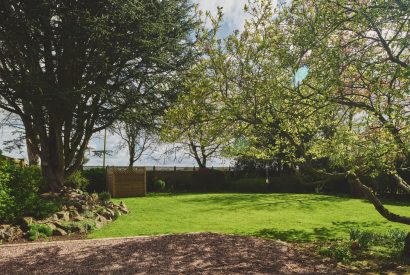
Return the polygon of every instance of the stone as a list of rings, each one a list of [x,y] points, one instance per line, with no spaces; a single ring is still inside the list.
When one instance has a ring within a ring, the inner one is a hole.
[[[52,199],[58,197],[60,194],[59,193],[49,192],[47,193],[40,194],[40,198],[41,197],[45,199]]]
[[[67,232],[61,228],[56,228],[54,229],[53,230],[53,236],[63,236],[67,235]]]
[[[104,217],[100,215],[98,215],[95,220],[97,230],[98,229],[100,229],[101,228],[108,223],[108,220]]]
[[[23,217],[19,218],[16,222],[16,224],[20,226],[24,231],[27,231],[28,230],[30,225],[33,224],[33,218],[31,217]]]
[[[119,205],[119,210],[125,214],[128,214],[129,212],[129,211],[124,202],[122,200]]]
[[[79,215],[80,217],[80,215],[76,209],[72,209],[74,210],[70,210],[69,215],[71,219],[77,218]]]
[[[74,216],[73,221],[77,222],[82,221],[85,219],[83,216],[80,215],[75,217]]]
[[[57,212],[56,214],[59,220],[68,221],[70,220],[69,212],[65,211],[59,211],[61,212]]]
[[[24,233],[23,232],[19,226],[10,226],[8,227],[4,227],[1,229],[0,230],[0,240],[8,241],[12,241],[23,237]]]
[[[114,211],[108,208],[105,208],[104,212],[103,210],[101,215],[105,217],[106,219],[111,220],[115,215]]]
[[[95,220],[96,222],[100,222],[104,224],[107,224],[108,222],[108,221],[104,216],[98,215]]]

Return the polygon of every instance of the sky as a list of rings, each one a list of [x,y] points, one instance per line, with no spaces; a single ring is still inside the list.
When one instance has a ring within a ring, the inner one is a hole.
[[[243,8],[247,0],[194,0],[203,11],[208,10],[215,15],[218,6],[223,7],[224,19],[220,32],[220,36],[225,36],[231,33],[235,30],[242,30],[246,16]],[[153,165],[160,166],[194,166],[195,162],[192,158],[187,157],[185,153],[180,152],[169,157],[164,157],[164,153],[171,145],[157,145],[155,152],[149,151],[134,165],[141,166],[149,166]],[[116,148],[121,139],[117,136],[108,133],[107,138],[107,149],[113,152],[111,155],[106,157],[106,164],[119,166],[123,165],[127,165],[128,156],[126,150],[119,150]],[[102,150],[104,133],[102,132],[95,135],[90,142],[89,146],[94,150]],[[0,130],[0,148],[4,149],[3,142],[12,138],[13,134],[13,129],[8,127],[2,127]],[[210,161],[208,166],[226,166],[233,165],[231,161],[226,159],[218,158]],[[23,158],[27,159],[25,147],[21,151],[17,150],[10,152],[4,152],[5,155],[17,158]],[[102,166],[102,159],[90,156],[90,161],[85,165],[96,166]]]

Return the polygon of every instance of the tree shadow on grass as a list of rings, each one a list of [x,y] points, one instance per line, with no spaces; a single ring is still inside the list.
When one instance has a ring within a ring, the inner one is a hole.
[[[359,228],[365,230],[371,230],[378,226],[382,226],[384,224],[381,222],[359,222],[346,221],[342,222],[332,222],[332,224],[327,227],[318,227],[311,229],[301,229],[279,230],[275,228],[265,228],[254,232],[249,235],[263,238],[274,239],[291,242],[307,242],[315,240],[322,241],[326,241],[342,239],[344,234],[344,238],[348,237],[349,231],[354,228]]]
[[[8,254],[0,248],[0,270],[7,274],[93,274],[97,273],[122,274],[216,274],[242,274],[247,273],[280,274],[298,273],[309,274],[318,272],[322,274],[337,273],[334,268],[293,249],[288,245],[272,241],[229,235],[207,234],[174,235],[151,238],[105,241],[57,244],[51,244],[41,247],[29,246],[23,249],[8,248],[18,250]]]
[[[228,210],[231,209],[238,209],[243,208],[256,210],[267,209],[268,207],[275,208],[287,208],[291,207],[302,208],[306,210],[317,208],[318,205],[322,206],[328,206],[337,202],[341,202],[349,200],[349,198],[341,196],[329,196],[309,194],[234,194],[198,194],[188,198],[183,197],[179,200],[184,203],[206,205],[206,210],[209,211],[224,209]]]

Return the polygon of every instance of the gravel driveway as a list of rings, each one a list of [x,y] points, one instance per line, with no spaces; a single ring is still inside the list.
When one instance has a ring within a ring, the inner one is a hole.
[[[300,252],[290,244],[276,241],[230,235],[224,235],[209,233],[195,234],[171,235],[155,237],[144,237],[113,239],[87,240],[22,244],[20,245],[0,246],[0,274],[139,274],[343,274],[344,272],[335,268],[333,264],[322,262]]]

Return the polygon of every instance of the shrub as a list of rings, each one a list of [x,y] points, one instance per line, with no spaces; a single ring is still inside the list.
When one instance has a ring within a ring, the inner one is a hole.
[[[16,218],[27,215],[36,218],[44,218],[59,209],[59,202],[42,199],[38,194],[40,190],[44,187],[44,183],[42,179],[40,169],[37,167],[20,167],[4,159],[0,159],[0,222],[6,222],[6,223],[14,221]]]
[[[385,238],[383,238],[387,244],[393,247],[402,246],[404,246],[404,244],[407,234],[405,231],[397,229],[390,229],[386,235]]]
[[[164,180],[158,179],[154,182],[154,191],[161,192],[165,190],[166,184]]]
[[[61,227],[66,231],[72,233],[74,232],[87,233],[94,230],[96,227],[96,222],[92,219],[86,219],[84,220],[75,222],[73,221],[64,222],[60,223],[60,227]]]
[[[367,231],[361,231],[360,229],[354,228],[349,231],[350,239],[351,241],[355,241],[361,246],[359,247],[365,248],[369,247],[369,246],[374,240],[376,235],[374,233]]]
[[[51,236],[53,231],[48,225],[44,224],[33,224],[29,226],[29,229],[27,233],[28,240],[33,241],[39,238],[45,238]]]
[[[323,256],[330,257],[338,261],[338,262],[342,262],[346,263],[350,262],[353,258],[349,242],[339,242],[326,246],[320,247],[318,253]]]
[[[99,199],[104,202],[107,202],[111,200],[111,194],[108,192],[103,192],[99,193]]]
[[[75,171],[75,172],[65,179],[64,184],[65,186],[84,191],[86,191],[86,189],[89,184],[89,183],[88,179],[84,177],[81,171]]]
[[[106,169],[104,168],[91,168],[93,169],[89,169],[82,171],[84,177],[88,179],[89,183],[89,184],[86,191],[90,193],[94,192],[99,193],[107,191],[106,180]]]
[[[118,219],[120,216],[121,215],[118,209],[114,209],[114,220]]]

